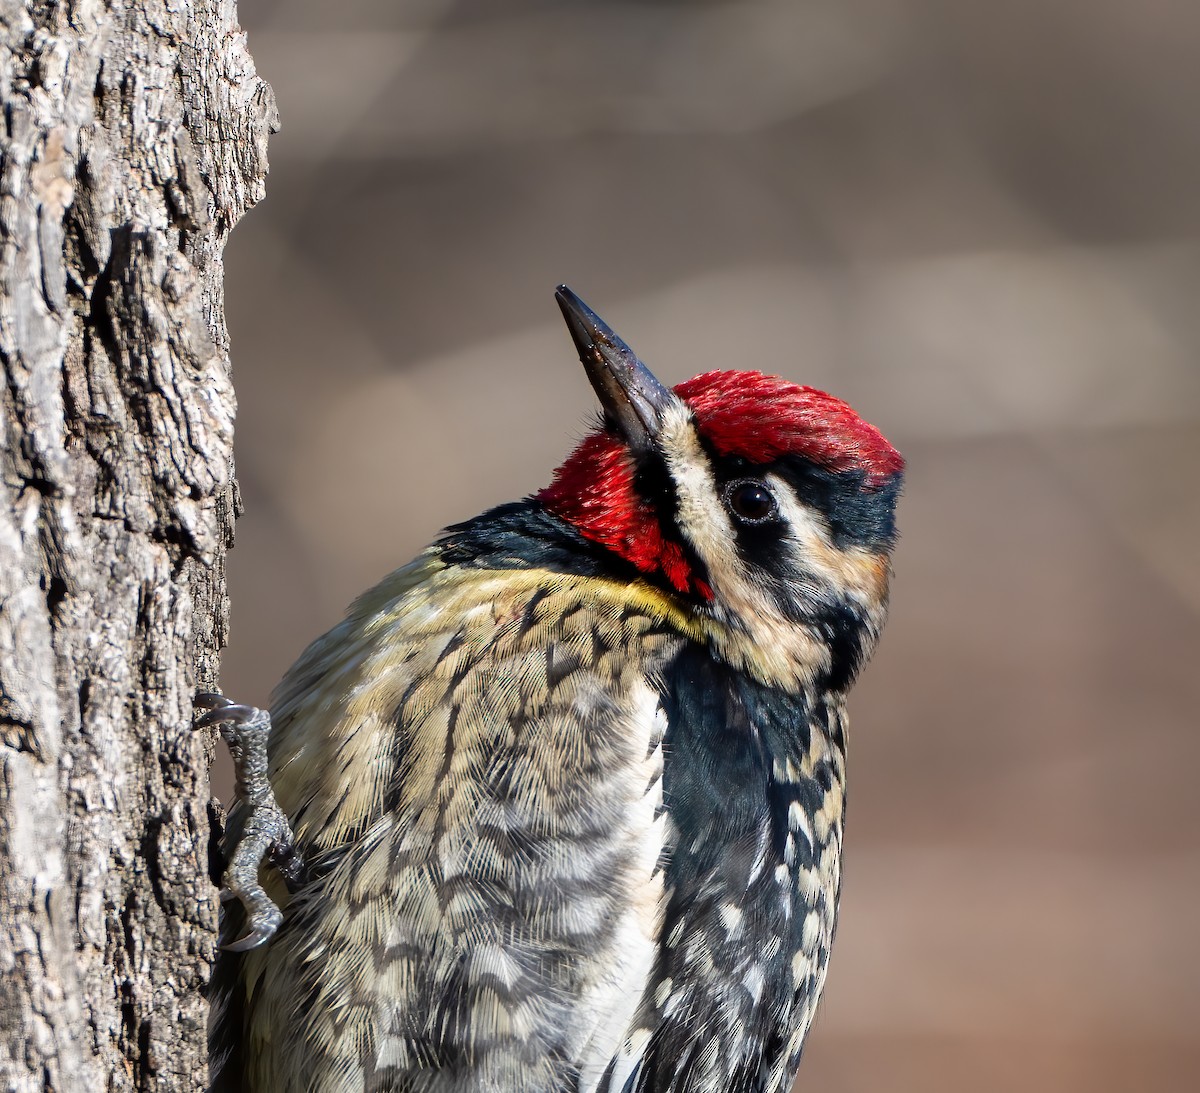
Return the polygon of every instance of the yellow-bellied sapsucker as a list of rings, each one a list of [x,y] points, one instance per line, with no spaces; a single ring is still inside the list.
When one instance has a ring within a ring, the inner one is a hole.
[[[666,389],[580,299],[563,286],[556,295],[605,416],[540,493],[448,529],[434,546],[356,601],[343,622],[310,646],[280,684],[268,714],[205,694],[200,724],[220,724],[239,765],[239,799],[230,816],[224,953],[214,976],[214,1089],[281,1093],[782,1093],[789,1087],[825,976],[840,889],[847,692],[884,623],[902,458],[881,434],[835,397],[756,372],[716,371]]]

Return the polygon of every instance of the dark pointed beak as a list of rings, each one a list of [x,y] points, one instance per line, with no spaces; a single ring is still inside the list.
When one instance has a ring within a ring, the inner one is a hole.
[[[652,374],[620,337],[568,287],[560,284],[555,295],[590,381],[600,401],[608,424],[623,435],[634,452],[641,453],[653,448],[666,409],[678,398]]]

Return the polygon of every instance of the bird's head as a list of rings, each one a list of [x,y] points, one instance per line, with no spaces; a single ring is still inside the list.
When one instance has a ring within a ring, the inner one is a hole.
[[[723,658],[770,683],[846,687],[873,646],[886,611],[891,550],[896,536],[894,517],[904,461],[879,431],[834,396],[755,371],[718,371],[701,374],[670,389],[661,384],[618,336],[569,289],[561,285],[556,295],[585,369],[603,407],[604,425],[584,439],[536,497],[546,508],[686,602]]]

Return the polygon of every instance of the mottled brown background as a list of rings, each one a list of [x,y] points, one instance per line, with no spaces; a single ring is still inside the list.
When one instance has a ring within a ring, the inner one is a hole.
[[[783,0],[748,2],[242,0],[252,53],[278,95],[284,130],[272,141],[269,199],[236,230],[229,252],[229,310],[239,402],[238,470],[246,505],[231,563],[234,632],[222,680],[238,699],[262,702],[291,659],[364,587],[411,556],[443,524],[537,488],[588,423],[593,403],[550,294],[568,281],[670,382],[718,365],[767,368],[846,396],[909,456],[892,622],[855,698],[844,912],[825,1002],[801,1071],[800,1088],[826,1092],[1200,1090],[1200,366],[1200,7],[1191,0]]]

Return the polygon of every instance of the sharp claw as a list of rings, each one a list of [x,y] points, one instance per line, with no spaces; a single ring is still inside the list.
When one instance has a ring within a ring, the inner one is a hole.
[[[260,926],[252,930],[243,937],[231,943],[221,946],[222,951],[233,952],[246,952],[258,947],[266,942],[276,932],[276,926]]]
[[[198,692],[194,698],[194,706],[208,710],[220,708],[232,704],[229,699],[217,692]]]
[[[194,719],[194,727],[199,728],[207,728],[226,723],[231,723],[249,718],[258,712],[254,707],[227,702],[224,706],[209,708],[207,712]]]
[[[198,729],[213,727],[223,723],[228,719],[225,708],[215,708],[194,718],[193,722],[193,726]]]

